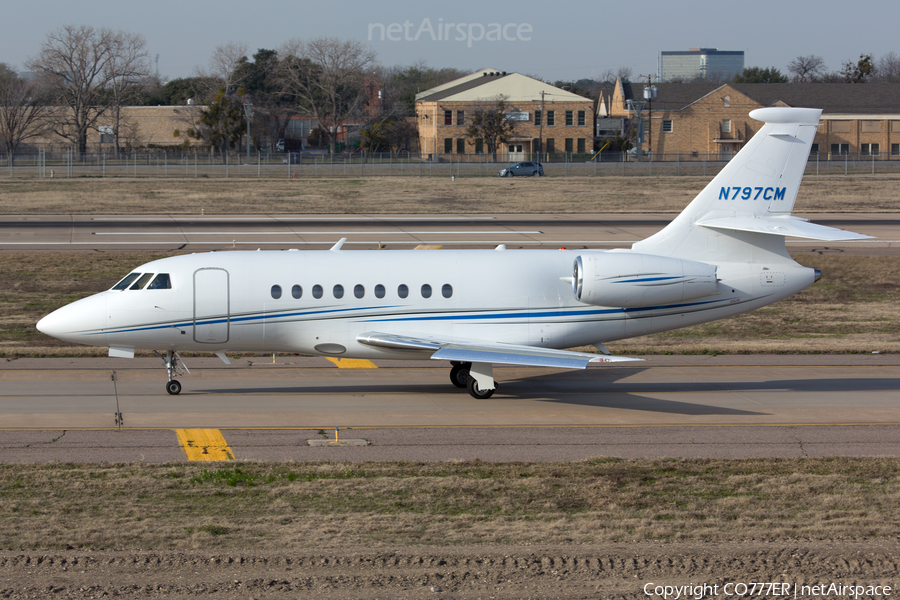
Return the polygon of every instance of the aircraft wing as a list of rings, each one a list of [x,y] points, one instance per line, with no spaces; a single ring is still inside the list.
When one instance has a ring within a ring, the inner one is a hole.
[[[643,359],[585,353],[482,341],[475,341],[446,338],[442,339],[429,336],[420,336],[403,335],[375,332],[367,332],[357,336],[357,341],[367,345],[395,349],[403,349],[425,351],[433,351],[431,359],[471,362],[584,369],[591,362],[618,362],[639,361]]]

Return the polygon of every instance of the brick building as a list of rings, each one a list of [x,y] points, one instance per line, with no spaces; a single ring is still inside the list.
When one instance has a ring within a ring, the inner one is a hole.
[[[730,159],[763,124],[748,117],[751,110],[768,106],[784,106],[822,108],[823,112],[811,152],[826,160],[845,156],[900,160],[900,84],[770,84],[658,83],[658,97],[644,108],[645,138],[642,151],[651,151],[657,161],[706,157],[713,159]],[[627,108],[627,99],[643,100],[642,85],[618,81],[610,101],[609,116],[634,119],[635,113]]]
[[[476,110],[493,105],[501,98],[509,109],[508,118],[516,122],[514,137],[498,152],[498,160],[515,161],[565,152],[572,154],[592,152],[594,132],[594,101],[518,73],[499,72],[492,69],[484,69],[448,83],[416,94],[416,109],[420,152],[423,158],[435,160],[477,160],[487,154],[487,149],[481,140],[467,138],[466,131]]]

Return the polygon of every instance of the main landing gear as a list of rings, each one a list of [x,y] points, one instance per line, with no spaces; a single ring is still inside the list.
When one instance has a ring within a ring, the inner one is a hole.
[[[171,395],[178,395],[182,389],[181,383],[174,378],[189,372],[188,368],[183,365],[183,361],[179,366],[180,356],[174,350],[168,350],[164,358],[159,352],[155,352],[163,361],[167,371],[168,379],[166,386],[167,393]]]
[[[451,383],[458,388],[466,388],[470,395],[477,399],[486,399],[492,396],[497,387],[492,375],[492,363],[475,363],[451,361],[452,367],[450,375]]]

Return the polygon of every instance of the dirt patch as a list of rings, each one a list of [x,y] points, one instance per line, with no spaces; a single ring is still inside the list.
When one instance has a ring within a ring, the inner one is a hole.
[[[852,597],[847,594],[812,594],[815,585],[892,586],[891,596],[896,588],[900,546],[895,540],[789,540],[772,544],[746,539],[722,543],[680,544],[627,542],[613,545],[529,546],[490,544],[468,547],[402,547],[377,549],[338,546],[301,552],[260,553],[83,551],[13,553],[0,551],[0,597],[13,599],[36,598],[171,598],[212,597],[226,599],[308,597],[331,599],[414,599],[429,598],[521,600],[526,599],[551,599],[646,598],[645,587],[653,593],[657,586],[707,586],[704,598],[749,596],[735,593],[735,585],[772,582],[788,594],[757,594],[761,597],[792,597],[795,585],[798,597]]]

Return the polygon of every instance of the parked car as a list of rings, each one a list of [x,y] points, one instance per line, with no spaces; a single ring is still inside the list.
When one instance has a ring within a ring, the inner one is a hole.
[[[528,161],[516,163],[499,171],[498,174],[501,177],[524,176],[544,176],[542,164]]]

